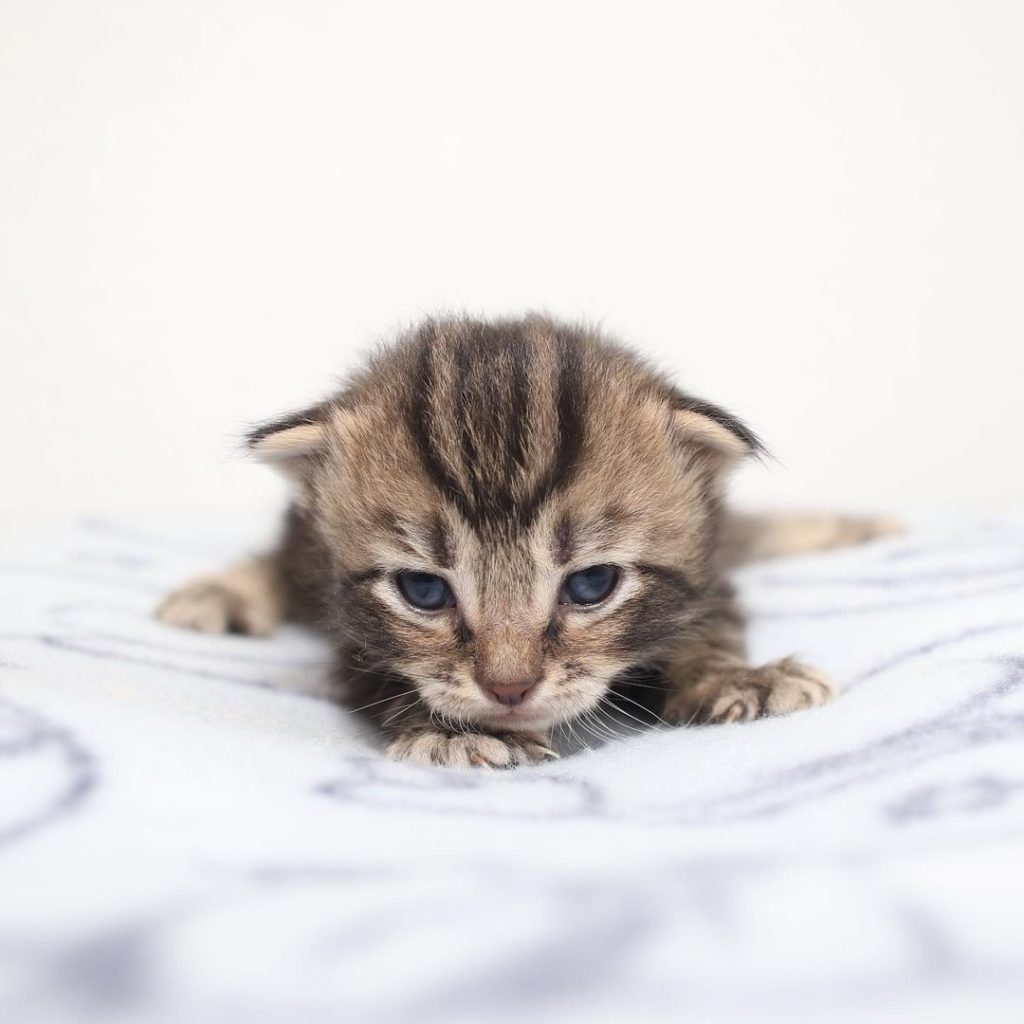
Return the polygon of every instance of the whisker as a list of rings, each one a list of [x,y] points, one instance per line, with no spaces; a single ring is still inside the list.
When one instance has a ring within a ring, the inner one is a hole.
[[[398,720],[401,716],[417,707],[419,700],[404,705],[396,712],[380,723],[382,729]]]
[[[613,741],[620,737],[604,723],[597,715],[597,707],[588,709],[584,717],[585,722],[590,725],[592,734],[604,742]]]
[[[669,725],[661,717],[643,705],[624,694],[618,693],[615,697],[626,700],[633,704],[656,719],[656,721],[663,725]],[[642,725],[650,723],[645,723],[631,715],[624,709],[618,708],[618,710],[632,718]]]
[[[457,734],[464,734],[466,731],[464,725],[460,720],[449,715],[447,710],[440,708],[432,708],[429,716],[431,724],[438,726],[445,731]]]
[[[608,737],[602,735],[598,733],[588,719],[581,715],[577,720],[582,731],[598,742],[602,746],[608,741]],[[588,746],[588,749],[594,749]]]
[[[625,729],[632,734],[639,734],[647,732],[648,728],[637,729],[620,721],[616,721],[610,714],[609,709],[599,702],[595,709],[599,713],[604,712],[605,719],[616,729],[620,728]],[[628,717],[641,724],[638,719],[621,709],[610,709],[620,711]]]
[[[625,688],[631,688],[635,687],[655,690],[659,692],[666,692],[672,688],[672,684],[667,682],[661,685],[641,682],[630,681],[620,684]],[[615,692],[619,692],[616,688]]]
[[[560,730],[567,730],[569,735],[570,741],[576,746],[581,746],[585,749],[590,750],[591,748],[577,737],[574,726],[574,720],[579,716],[574,716],[561,722],[556,727]]]
[[[576,715],[573,721],[574,723],[579,725],[581,731],[592,736],[594,735],[588,727],[588,719],[589,709],[580,712]]]
[[[415,687],[411,689],[387,696],[379,700],[368,703],[356,708],[351,709],[352,713],[357,713],[386,702],[404,697],[417,692]]]

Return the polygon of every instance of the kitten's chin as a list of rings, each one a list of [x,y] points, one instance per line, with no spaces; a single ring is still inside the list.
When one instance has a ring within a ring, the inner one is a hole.
[[[512,707],[496,707],[492,709],[476,709],[462,718],[467,725],[477,725],[491,730],[510,731],[526,731],[545,730],[560,721],[560,716],[550,709],[516,706]]]
[[[549,702],[545,700],[508,707],[495,704],[480,706],[475,705],[462,712],[458,717],[467,726],[475,726],[494,731],[546,731],[586,713],[593,707],[599,704],[605,690],[599,694],[589,695],[564,703]]]

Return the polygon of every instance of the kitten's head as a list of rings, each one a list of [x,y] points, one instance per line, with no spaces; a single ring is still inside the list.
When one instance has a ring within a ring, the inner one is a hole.
[[[493,323],[464,320],[430,321],[375,358],[341,393],[313,409],[254,431],[249,441],[256,454],[281,466],[298,482],[299,499],[323,544],[336,597],[328,618],[347,653],[363,667],[408,678],[439,717],[497,728],[539,728],[574,717],[599,703],[614,677],[631,666],[655,664],[699,616],[703,592],[714,580],[713,556],[720,476],[732,462],[760,448],[754,434],[722,410],[679,393],[636,358],[587,331],[539,318]]]

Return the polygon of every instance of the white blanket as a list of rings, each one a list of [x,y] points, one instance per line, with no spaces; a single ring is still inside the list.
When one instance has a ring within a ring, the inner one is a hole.
[[[269,640],[191,635],[155,623],[150,610],[165,588],[236,554],[242,538],[95,520],[55,535],[6,539],[0,572],[0,1021],[214,1022],[584,1020],[1024,1020],[1024,522],[974,519],[922,523],[907,537],[855,550],[761,566],[740,574],[758,660],[797,652],[832,673],[845,692],[833,705],[789,717],[721,727],[649,730],[539,768],[500,772],[429,769],[386,762],[361,728],[323,696],[328,649],[295,627]]]

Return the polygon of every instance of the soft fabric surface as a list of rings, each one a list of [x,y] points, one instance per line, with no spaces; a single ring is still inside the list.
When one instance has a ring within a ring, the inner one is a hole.
[[[328,652],[318,640],[292,627],[271,640],[189,635],[153,622],[150,610],[165,589],[236,554],[244,540],[225,532],[91,520],[58,535],[6,539],[0,575],[0,1020],[198,1021],[783,1020],[1024,1020],[1024,523],[1004,520],[934,521],[916,526],[908,537],[854,550],[760,566],[741,573],[757,659],[799,653],[834,674],[845,694],[830,707],[789,717],[731,726],[647,731],[540,768],[501,773],[388,764],[356,724],[322,695]]]

